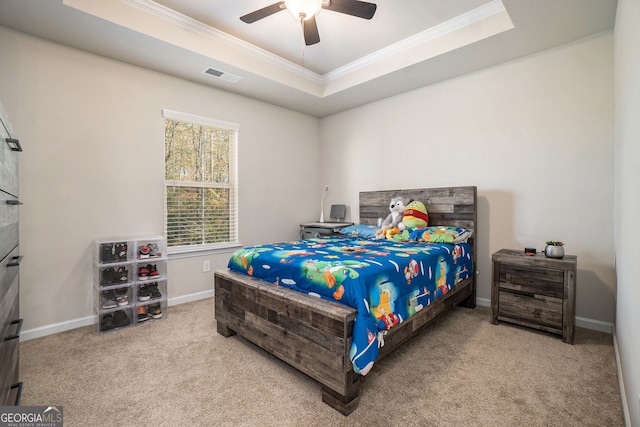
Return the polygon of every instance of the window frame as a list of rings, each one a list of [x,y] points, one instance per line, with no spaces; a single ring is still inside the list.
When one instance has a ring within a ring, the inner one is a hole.
[[[237,154],[240,125],[235,123],[223,121],[207,117],[166,109],[162,109],[163,127],[165,127],[165,119],[221,129],[234,132],[234,138],[229,143],[229,184],[202,183],[202,188],[228,188],[230,192],[230,197],[229,215],[231,219],[230,242],[206,244],[175,246],[168,247],[167,252],[170,258],[182,258],[212,254],[223,252],[230,252],[240,247],[238,227],[239,218],[238,213],[238,158]],[[195,187],[170,180],[163,179],[164,193],[164,225],[165,235],[168,239],[167,189],[172,186],[178,186]]]

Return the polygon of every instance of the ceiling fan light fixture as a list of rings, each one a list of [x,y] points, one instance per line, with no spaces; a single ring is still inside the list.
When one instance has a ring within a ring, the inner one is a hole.
[[[295,19],[300,20],[305,20],[309,19],[314,16],[321,8],[323,1],[321,0],[285,0],[286,7],[294,17]]]

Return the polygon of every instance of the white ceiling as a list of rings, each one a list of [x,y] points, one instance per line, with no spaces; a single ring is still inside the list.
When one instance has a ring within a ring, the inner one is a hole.
[[[616,0],[369,0],[377,4],[376,16],[368,20],[322,9],[316,17],[321,42],[312,46],[304,46],[300,24],[285,10],[251,24],[240,21],[240,16],[276,2],[270,0],[0,0],[0,25],[60,43],[320,117],[541,51],[614,28]],[[221,79],[202,73],[209,67],[224,72]]]

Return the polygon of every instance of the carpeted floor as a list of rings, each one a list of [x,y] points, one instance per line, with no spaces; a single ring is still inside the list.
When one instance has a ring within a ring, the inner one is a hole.
[[[424,330],[407,344],[376,365],[362,385],[359,408],[347,418],[322,403],[319,384],[239,337],[224,338],[216,333],[213,299],[169,307],[168,319],[98,336],[95,325],[21,343],[21,380],[25,382],[21,405],[63,405],[65,426],[356,426],[360,425],[453,426],[624,426],[612,339],[611,335],[577,328],[574,345],[565,344],[556,336],[505,324],[490,325],[488,308],[456,309]]]

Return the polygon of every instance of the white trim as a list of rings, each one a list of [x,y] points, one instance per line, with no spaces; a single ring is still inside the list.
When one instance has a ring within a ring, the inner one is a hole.
[[[506,12],[506,10],[501,0],[493,0],[488,3],[477,8],[469,11],[419,33],[363,57],[357,60],[328,72],[322,76],[323,80],[325,84],[350,73],[377,63],[385,59],[419,46],[436,39],[486,19],[496,14]]]
[[[606,322],[598,320],[580,317],[576,316],[575,326],[582,327],[588,329],[607,333],[612,335],[613,331],[613,324],[610,322]]]
[[[267,51],[174,10],[150,0],[122,0],[127,3],[167,21],[233,47],[233,48],[244,51],[274,65],[301,76],[316,84],[323,85],[360,69],[370,66],[407,50],[466,27],[500,13],[505,13],[506,9],[501,0],[492,0],[485,4],[462,14],[413,36],[400,41],[357,60],[321,75]]]
[[[94,315],[85,317],[23,331],[20,337],[21,342],[77,328],[91,325],[97,323],[97,316]],[[628,423],[629,417],[628,410],[624,396],[624,386],[620,369],[620,362],[618,350],[617,339],[613,323],[580,317],[576,317],[576,325],[584,328],[613,334],[614,342],[614,348],[618,370],[618,376],[623,397],[623,408],[625,411],[625,417]],[[170,298],[167,301],[169,306],[177,305],[213,297],[215,292],[211,290]],[[476,298],[476,303],[481,306],[490,307],[491,303],[490,299],[482,298]]]
[[[477,297],[476,300],[476,304],[482,306],[487,307],[491,307],[491,300],[489,299]]]
[[[195,257],[211,255],[215,255],[223,253],[232,253],[243,246],[239,243],[228,243],[224,244],[202,245],[196,245],[188,247],[172,247],[168,248],[168,259],[178,259]]]
[[[617,371],[617,375],[619,380],[619,386],[621,397],[621,401],[625,422],[625,426],[629,427],[632,425],[629,410],[627,403],[626,394],[620,356],[618,343],[617,336],[615,330],[615,326],[613,326],[613,337],[614,351]]]
[[[195,123],[200,125],[220,128],[237,132],[240,130],[240,125],[236,123],[219,120],[197,115],[175,111],[174,110],[162,109],[163,118],[190,123]]]
[[[159,4],[151,0],[122,0],[160,18],[204,36],[220,42],[239,50],[246,52],[263,60],[268,63],[286,70],[318,84],[322,83],[322,76],[297,64],[282,58],[272,53],[219,30],[174,10]]]
[[[31,329],[23,331],[20,336],[20,342],[26,341],[74,329],[87,326],[95,325],[97,322],[97,314],[85,317]],[[168,306],[172,306],[195,301],[214,297],[214,292],[212,288],[211,290],[170,298],[166,301]]]
[[[96,324],[97,320],[97,316],[95,315],[85,317],[71,320],[35,328],[23,331],[20,336],[20,340],[21,342],[45,336],[67,331],[69,330]]]
[[[214,294],[214,290],[212,288],[211,290],[185,295],[177,297],[169,298],[168,301],[168,306],[173,306],[177,305],[196,301],[209,298],[213,298]]]

